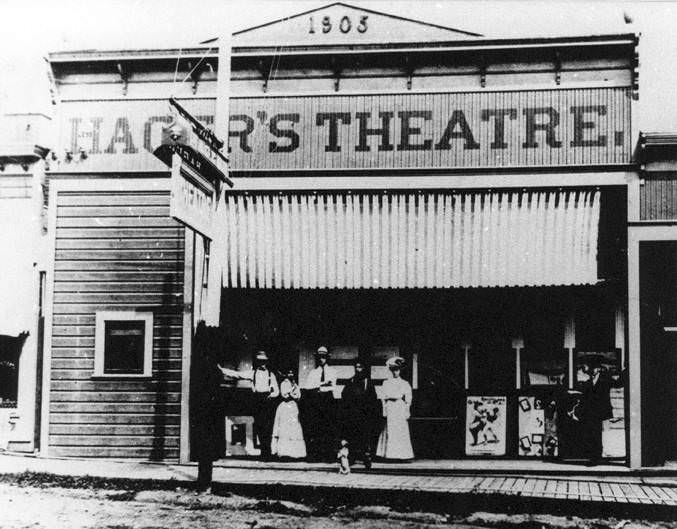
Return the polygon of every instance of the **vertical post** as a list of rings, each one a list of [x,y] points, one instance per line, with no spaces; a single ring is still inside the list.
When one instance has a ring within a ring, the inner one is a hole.
[[[642,464],[642,441],[641,392],[640,321],[640,275],[639,234],[631,226],[628,230],[628,360],[628,373],[627,390],[629,417],[628,427],[629,433],[628,437],[629,447],[629,463],[631,468],[639,468]]]
[[[625,340],[626,336],[625,327],[625,309],[620,303],[615,310],[615,348],[620,349],[621,353],[621,367],[622,369],[626,367]]]
[[[464,389],[469,391],[469,356],[470,344],[464,343],[462,347],[464,351]]]
[[[191,229],[185,228],[185,245],[183,285],[183,323],[181,377],[180,437],[179,458],[179,463],[188,463],[190,459],[190,377],[192,353],[193,318],[194,290],[194,280],[195,233]]]
[[[214,195],[213,216],[215,238],[209,244],[208,252],[209,260],[205,262],[207,278],[205,282],[207,286],[201,288],[204,292],[204,308],[201,314],[201,318],[208,326],[219,326],[222,288],[223,284],[223,272],[227,256],[226,239],[224,235],[226,228],[225,204],[224,193]],[[221,152],[228,157],[229,103],[230,82],[231,74],[231,37],[230,20],[224,20],[226,26],[218,39],[219,54],[218,59],[216,110],[214,121],[214,134],[225,143]]]
[[[575,317],[572,309],[572,312],[565,321],[564,338],[564,347],[568,352],[568,388],[573,389],[575,381],[574,360],[574,350],[576,346],[575,325]]]
[[[515,371],[516,389],[521,389],[521,351],[524,347],[524,341],[522,337],[519,337],[512,340],[512,347],[515,351]]]
[[[412,389],[416,390],[417,388],[418,390],[418,353],[413,353],[412,358]]]

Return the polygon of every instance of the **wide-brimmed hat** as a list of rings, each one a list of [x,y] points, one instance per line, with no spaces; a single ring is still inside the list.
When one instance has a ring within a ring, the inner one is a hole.
[[[325,346],[320,346],[315,353],[316,356],[330,356],[328,350]]]
[[[404,358],[397,356],[389,358],[386,362],[386,366],[390,369],[401,369],[405,363],[405,362]]]
[[[269,359],[265,351],[258,351],[255,356],[255,360],[258,361],[268,361]]]

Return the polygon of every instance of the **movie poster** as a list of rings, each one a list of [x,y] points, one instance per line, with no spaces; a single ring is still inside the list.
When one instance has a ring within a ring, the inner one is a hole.
[[[558,444],[556,424],[556,417],[554,408],[540,398],[532,396],[523,396],[518,398],[518,417],[519,439],[518,452],[520,456],[531,457],[555,457],[558,452]]]
[[[480,455],[501,456],[506,454],[506,419],[507,397],[469,396],[467,400],[466,427],[466,455]]]

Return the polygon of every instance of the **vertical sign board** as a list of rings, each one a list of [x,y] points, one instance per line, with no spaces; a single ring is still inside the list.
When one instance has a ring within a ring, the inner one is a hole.
[[[162,141],[160,146],[154,150],[154,155],[171,167],[172,173],[170,209],[171,216],[210,240],[214,239],[213,229],[215,210],[223,183],[233,186],[227,175],[227,160],[221,153],[224,143],[189,113],[175,100],[169,99],[175,115],[172,122],[162,132]]]
[[[207,238],[213,240],[215,190],[210,183],[189,165],[184,163],[180,154],[174,153],[172,158],[171,181],[170,216]]]

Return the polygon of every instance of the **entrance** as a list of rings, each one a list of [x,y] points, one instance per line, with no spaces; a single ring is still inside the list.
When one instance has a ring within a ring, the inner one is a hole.
[[[225,334],[224,364],[233,369],[250,369],[255,352],[262,348],[269,354],[271,367],[277,371],[294,370],[303,389],[307,374],[314,366],[313,352],[321,345],[328,346],[338,378],[335,396],[339,400],[342,387],[353,374],[352,362],[359,354],[371,363],[371,377],[378,386],[386,377],[385,359],[398,354],[407,360],[403,376],[413,387],[410,427],[415,458],[436,459],[471,457],[540,458],[557,453],[545,451],[547,408],[568,386],[570,352],[564,349],[564,331],[567,319],[575,314],[581,331],[577,347],[582,351],[611,351],[614,346],[614,311],[618,291],[605,286],[583,287],[343,290],[335,289],[224,289],[222,299],[222,328]],[[258,455],[252,438],[251,393],[247,382],[224,382],[227,423],[227,451],[230,456]],[[476,438],[469,428],[473,420],[471,414],[484,414],[488,419]],[[624,446],[616,456],[624,457]]]
[[[677,400],[677,242],[640,242],[640,316],[642,395],[642,427],[645,451],[645,465],[661,464],[667,461],[677,461],[677,419],[675,415],[675,404]]]

